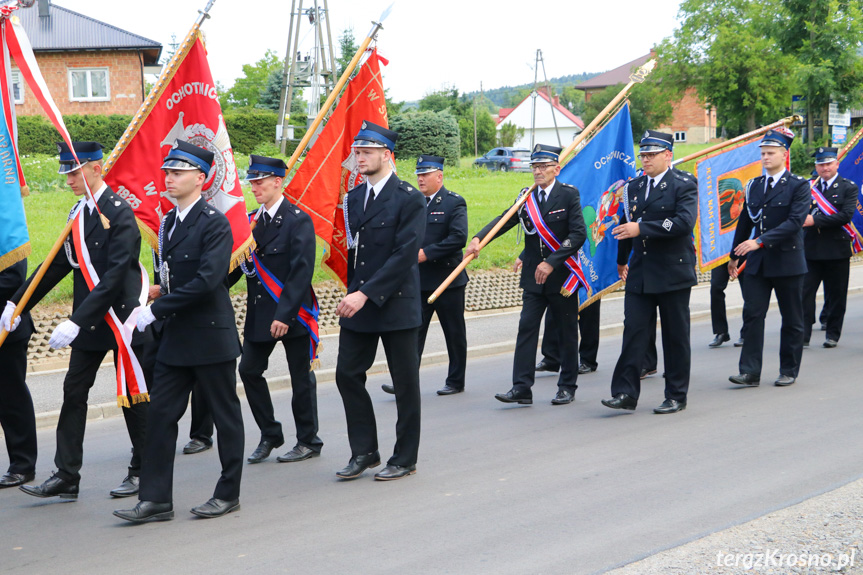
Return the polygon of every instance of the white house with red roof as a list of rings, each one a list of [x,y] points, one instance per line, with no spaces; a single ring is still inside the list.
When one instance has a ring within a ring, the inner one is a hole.
[[[550,99],[546,88],[542,87],[537,89],[535,112],[533,116],[533,98],[530,94],[514,108],[501,108],[497,122],[498,131],[505,123],[511,123],[520,128],[524,128],[524,135],[514,143],[514,147],[521,148],[531,148],[531,127],[534,126],[534,134],[533,145],[538,143],[566,147],[584,128],[584,123],[581,118],[575,115],[560,104],[557,95]],[[557,131],[555,127],[555,121],[557,125]]]

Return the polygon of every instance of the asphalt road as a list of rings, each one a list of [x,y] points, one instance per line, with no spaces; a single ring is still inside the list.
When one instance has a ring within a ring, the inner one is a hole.
[[[0,574],[180,573],[336,573],[571,574],[600,572],[804,499],[863,476],[861,441],[863,295],[852,295],[840,347],[822,350],[818,331],[805,354],[798,384],[784,389],[769,384],[778,367],[778,312],[769,314],[764,380],[761,388],[735,388],[726,378],[737,371],[738,350],[728,346],[709,350],[710,322],[693,323],[694,356],[688,410],[672,416],[655,416],[650,409],[664,399],[659,378],[646,379],[639,409],[633,413],[614,412],[602,406],[621,341],[619,336],[606,337],[601,344],[599,372],[581,378],[575,404],[557,407],[547,403],[555,393],[554,376],[539,376],[531,407],[514,407],[495,402],[492,394],[508,390],[512,356],[504,354],[469,361],[467,393],[443,398],[433,395],[446,373],[444,364],[423,368],[423,436],[417,475],[395,482],[374,482],[370,473],[353,482],[340,482],[333,475],[349,458],[342,404],[334,384],[319,387],[321,435],[326,444],[320,458],[296,464],[265,463],[245,466],[240,511],[216,520],[198,520],[186,511],[209,498],[220,468],[215,450],[192,456],[177,455],[175,477],[175,521],[137,526],[113,518],[111,510],[134,505],[134,500],[111,500],[107,493],[123,478],[130,448],[121,418],[89,422],[80,499],[70,503],[33,499],[16,490],[0,491]],[[388,377],[379,374],[368,381],[378,415],[382,457],[389,457],[394,433],[395,403],[378,388]],[[55,442],[50,429],[41,431],[38,482],[47,477]],[[291,432],[290,391],[275,392],[276,411]],[[246,408],[247,454],[255,447],[259,435]],[[709,572],[710,566],[692,565],[691,573]]]

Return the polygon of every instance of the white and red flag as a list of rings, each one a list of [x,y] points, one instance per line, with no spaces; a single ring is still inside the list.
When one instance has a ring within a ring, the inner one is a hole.
[[[351,145],[363,122],[369,121],[387,128],[387,111],[379,63],[386,65],[386,61],[373,49],[355,77],[350,81],[337,106],[317,140],[285,190],[285,195],[310,215],[313,221],[316,234],[326,246],[322,266],[344,285],[347,285],[347,251],[344,216],[342,206],[344,195],[351,189],[365,180],[358,172]]]
[[[153,247],[157,248],[159,227],[162,217],[176,205],[166,192],[161,166],[174,141],[181,139],[211,151],[215,154],[214,164],[204,185],[203,198],[226,215],[231,225],[233,235],[232,268],[246,255],[253,241],[237,167],[201,36],[195,35],[186,53],[179,53],[168,66],[175,71],[171,77],[161,79],[154,93],[148,97],[139,113],[107,161],[105,181],[132,206],[144,235]]]

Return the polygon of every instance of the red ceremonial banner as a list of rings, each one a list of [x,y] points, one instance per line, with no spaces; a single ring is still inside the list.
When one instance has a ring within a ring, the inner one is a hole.
[[[284,192],[288,199],[299,206],[312,217],[316,234],[326,246],[322,265],[345,286],[347,282],[347,253],[344,216],[342,206],[344,196],[348,191],[362,182],[351,146],[354,137],[365,120],[387,127],[387,112],[379,62],[385,63],[374,49],[356,76],[350,81],[337,106],[317,140]]]
[[[164,177],[161,166],[175,139],[181,139],[211,151],[215,155],[214,164],[203,187],[203,197],[211,205],[225,214],[231,225],[233,236],[232,267],[246,254],[253,241],[238,173],[214,83],[202,41],[197,38],[186,56],[178,66],[176,73],[167,84],[149,113],[139,121],[141,125],[115,162],[105,178],[106,183],[131,205],[139,221],[143,234],[155,249],[158,243],[157,234],[162,217],[176,205],[165,190]]]

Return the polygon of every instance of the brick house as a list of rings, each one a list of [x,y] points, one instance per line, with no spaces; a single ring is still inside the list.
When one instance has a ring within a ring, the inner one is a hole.
[[[673,108],[671,124],[656,129],[674,134],[675,142],[686,143],[704,144],[716,138],[716,109],[699,102],[698,94],[694,88],[690,88],[685,91],[683,98],[679,101],[672,103]],[[652,52],[619,67],[594,77],[574,87],[585,92],[585,101],[589,101],[592,95],[600,92],[607,87],[628,83],[630,74],[656,54]]]
[[[160,69],[158,62],[162,48],[161,44],[62,7],[48,0],[37,0],[36,5],[15,12],[28,36],[38,64],[54,100],[62,114],[119,114],[132,115],[138,110],[145,96],[145,74],[158,73]],[[12,76],[16,113],[20,115],[40,115],[43,111],[29,88],[23,83],[19,71],[13,68]]]

